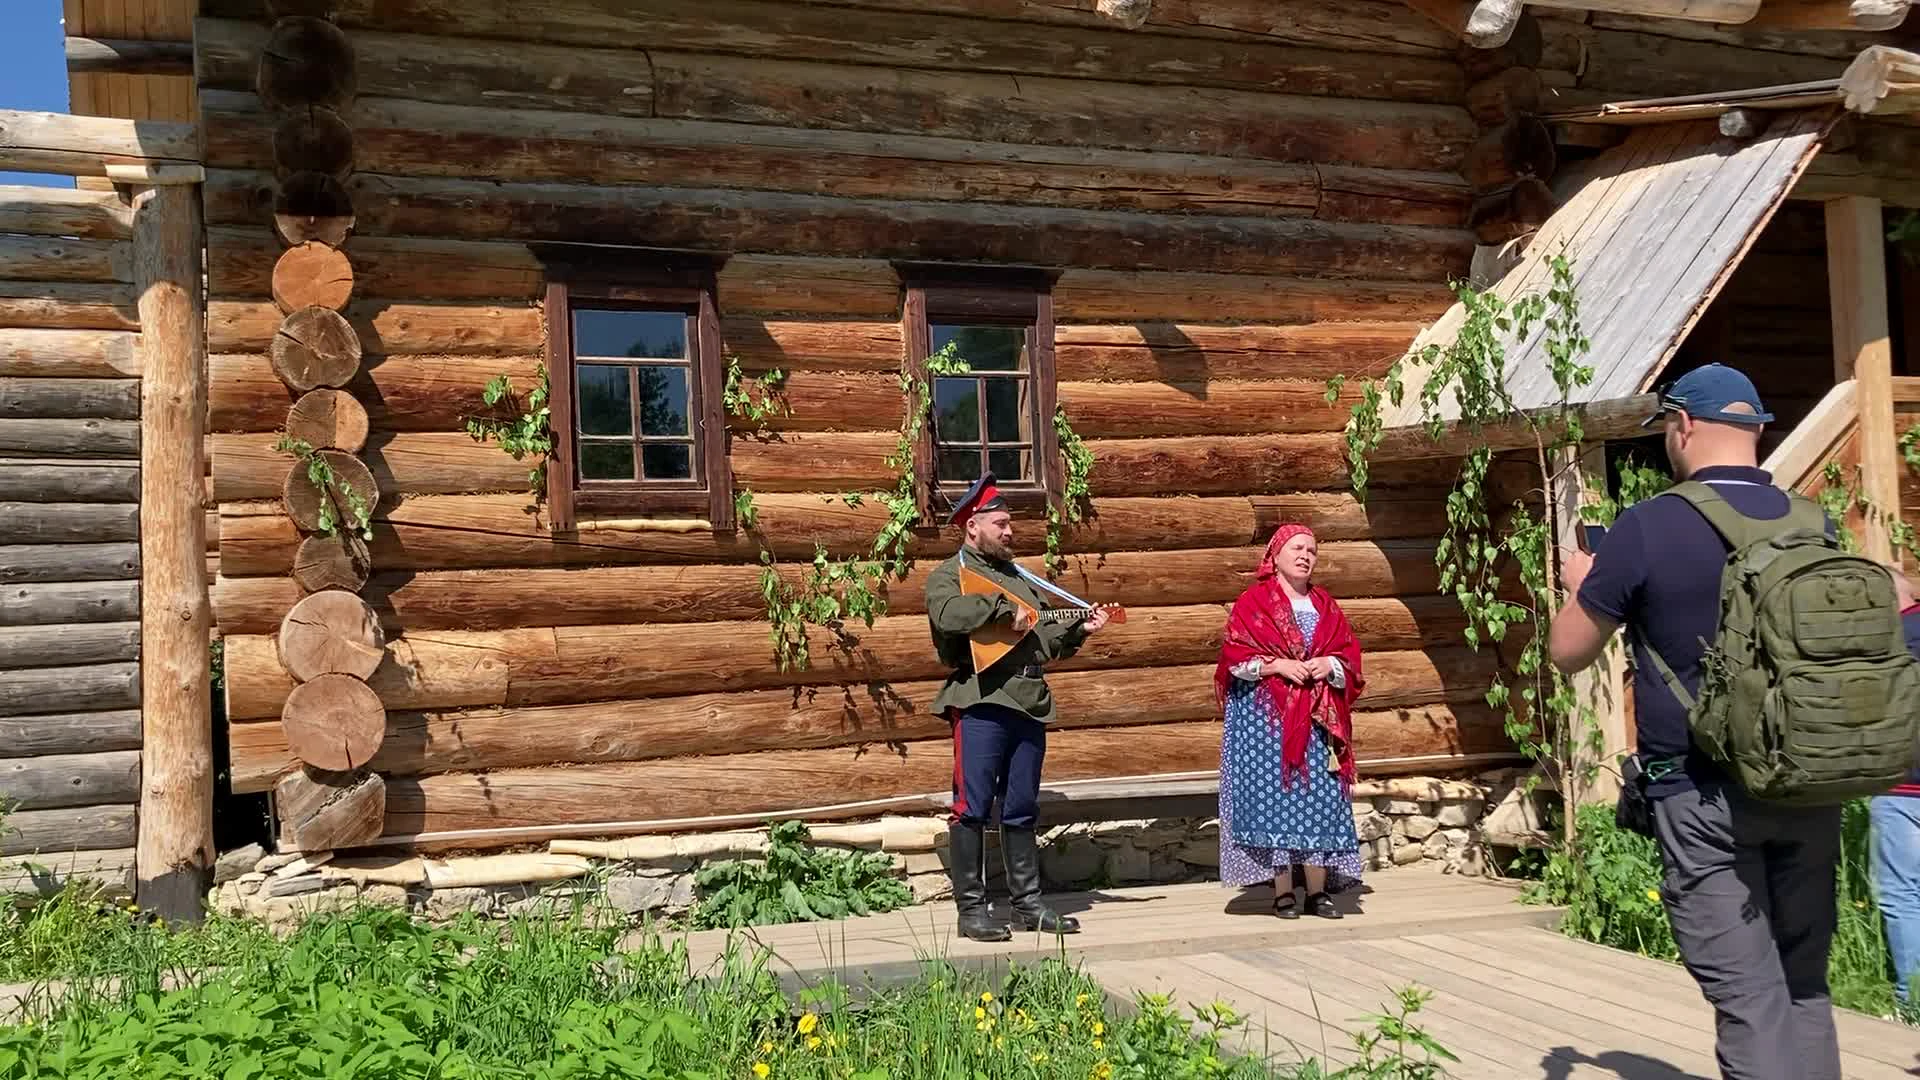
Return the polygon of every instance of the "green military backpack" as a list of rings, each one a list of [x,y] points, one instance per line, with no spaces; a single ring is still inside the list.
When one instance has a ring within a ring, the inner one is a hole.
[[[1883,793],[1904,779],[1914,765],[1920,729],[1920,664],[1905,646],[1894,579],[1885,567],[1864,556],[1846,553],[1827,533],[1825,515],[1817,504],[1789,491],[1790,511],[1784,519],[1759,520],[1742,515],[1706,483],[1686,481],[1669,490],[1695,506],[1732,549],[1721,578],[1720,628],[1702,658],[1701,694],[1695,701],[1663,658],[1648,650],[1670,689],[1687,708],[1692,741],[1758,799],[1790,804],[1833,805],[1857,797]]]

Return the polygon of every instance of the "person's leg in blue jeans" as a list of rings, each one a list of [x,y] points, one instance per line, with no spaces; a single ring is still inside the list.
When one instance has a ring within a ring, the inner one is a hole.
[[[1881,912],[1896,975],[1896,996],[1903,1008],[1912,1008],[1909,982],[1920,966],[1920,796],[1882,795],[1870,801],[1871,839],[1871,871],[1875,898]]]

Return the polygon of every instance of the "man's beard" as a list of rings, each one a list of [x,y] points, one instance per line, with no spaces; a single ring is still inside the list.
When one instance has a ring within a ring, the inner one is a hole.
[[[1011,545],[986,536],[982,536],[977,539],[975,546],[982,554],[995,559],[1010,561],[1013,556]]]

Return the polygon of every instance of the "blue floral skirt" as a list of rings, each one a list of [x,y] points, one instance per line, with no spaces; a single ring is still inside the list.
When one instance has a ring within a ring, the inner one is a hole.
[[[1269,880],[1293,865],[1326,867],[1328,892],[1342,891],[1359,883],[1363,870],[1349,797],[1337,774],[1329,771],[1328,740],[1317,725],[1310,730],[1304,775],[1295,775],[1286,789],[1281,786],[1282,739],[1267,696],[1255,684],[1235,679],[1226,703],[1220,779],[1220,867],[1223,884],[1242,886]]]

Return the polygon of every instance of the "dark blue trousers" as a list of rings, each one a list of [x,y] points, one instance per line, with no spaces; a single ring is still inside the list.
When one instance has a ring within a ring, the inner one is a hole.
[[[1045,747],[1045,725],[1019,713],[983,703],[964,711],[954,724],[953,821],[979,826],[989,823],[995,797],[1000,801],[1000,823],[1011,828],[1034,829],[1037,819],[1037,799]]]

